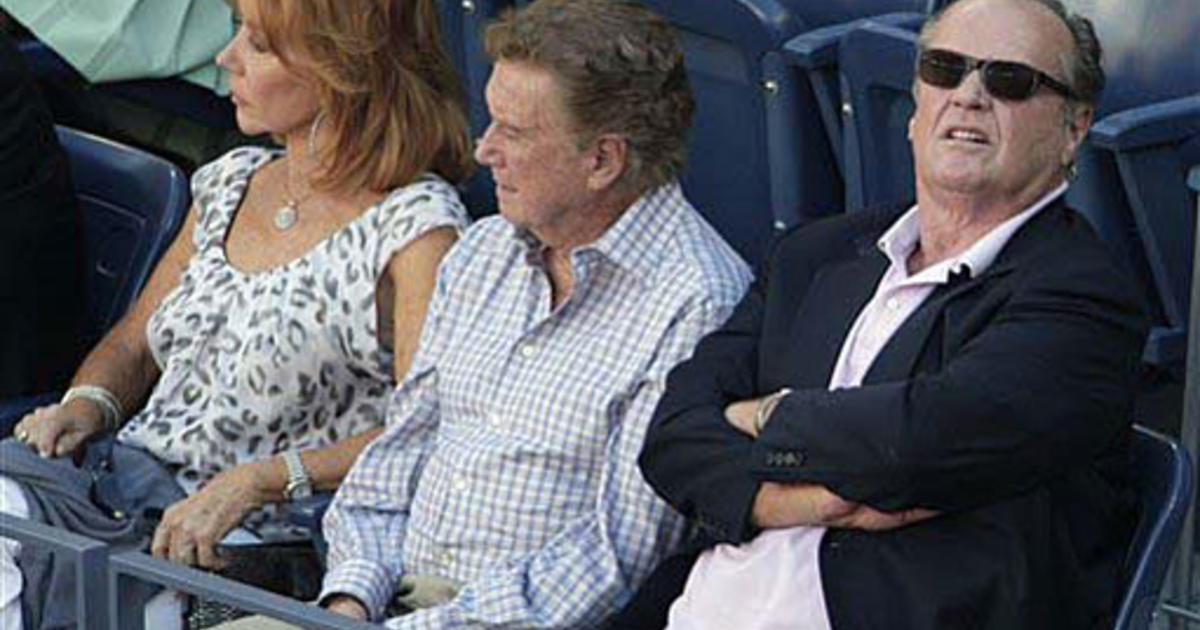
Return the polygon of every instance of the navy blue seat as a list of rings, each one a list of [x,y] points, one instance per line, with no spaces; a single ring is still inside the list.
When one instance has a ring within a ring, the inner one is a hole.
[[[809,87],[784,61],[779,47],[805,28],[797,15],[779,0],[712,0],[704,2],[674,2],[667,0],[646,0],[648,6],[665,17],[675,27],[681,43],[697,105],[683,187],[698,209],[747,260],[756,262],[776,227],[788,227],[806,218],[840,211],[841,202],[837,171],[819,117],[805,110],[804,103],[813,102]]]
[[[853,116],[853,105],[843,105],[843,83],[839,69],[839,42],[845,34],[860,27],[868,20],[873,24],[889,25],[915,30],[923,23],[926,13],[900,12],[883,14],[814,29],[789,40],[784,46],[784,52],[789,62],[802,69],[808,79],[838,167],[844,181],[849,179],[846,171],[844,153],[844,119]],[[862,203],[861,197],[854,194],[859,189],[854,180],[846,183],[846,202],[848,208],[860,208]]]
[[[1066,0],[1066,4],[1092,18],[1105,51],[1104,65],[1109,79],[1090,140],[1080,160],[1080,175],[1070,194],[1078,207],[1094,211],[1089,216],[1104,238],[1124,256],[1142,283],[1156,316],[1144,359],[1177,375],[1182,369],[1186,344],[1187,284],[1190,272],[1194,217],[1186,203],[1185,173],[1200,153],[1200,53],[1193,41],[1200,28],[1200,15],[1193,0],[1148,0],[1117,5],[1079,0]]]
[[[918,29],[925,19],[923,15],[902,13],[864,19],[848,25],[836,35],[836,62],[840,98],[841,164],[845,185],[846,210],[857,210],[883,203],[913,198],[913,167],[910,144],[907,139],[907,126],[914,107],[911,92]],[[795,51],[811,41],[789,42],[789,49]]]
[[[1187,327],[1196,217],[1186,184],[1186,167],[1200,162],[1200,94],[1125,110],[1111,115],[1093,125],[1091,145],[1109,160],[1097,166],[1109,169],[1104,182],[1089,181],[1096,193],[1117,194],[1100,200],[1132,224],[1141,257],[1137,259],[1149,284],[1146,288],[1158,313],[1146,351],[1147,362],[1160,365],[1181,365],[1186,351]],[[1115,178],[1110,172],[1115,164]]]
[[[58,136],[70,163],[83,223],[86,271],[84,285],[85,333],[89,345],[95,343],[125,312],[145,283],[159,258],[171,242],[186,216],[190,198],[187,178],[174,164],[143,151],[75,130],[59,126]],[[0,402],[0,435],[8,435],[14,422],[29,408],[53,400],[53,394]]]
[[[1158,600],[1158,595],[1175,549],[1192,496],[1193,472],[1191,460],[1186,451],[1174,439],[1134,425],[1132,447],[1134,480],[1140,496],[1141,513],[1125,562],[1122,593],[1115,625],[1115,630],[1144,630],[1148,628]]]

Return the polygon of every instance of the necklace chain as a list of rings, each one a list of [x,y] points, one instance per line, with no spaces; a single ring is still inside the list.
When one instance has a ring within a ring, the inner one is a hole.
[[[283,182],[285,201],[284,205],[277,209],[273,218],[273,223],[276,228],[281,231],[285,231],[292,228],[298,223],[299,217],[299,205],[307,201],[313,195],[314,191],[310,188],[307,193],[300,197],[297,197],[292,194],[290,184],[290,178],[286,173]]]

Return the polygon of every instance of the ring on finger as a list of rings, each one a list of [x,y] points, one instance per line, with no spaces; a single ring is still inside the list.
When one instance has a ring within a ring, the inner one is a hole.
[[[14,436],[19,440],[23,442],[28,442],[28,430],[22,427],[18,427],[14,432]]]

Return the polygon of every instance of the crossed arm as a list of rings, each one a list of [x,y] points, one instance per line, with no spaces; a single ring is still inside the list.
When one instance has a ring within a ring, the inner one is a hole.
[[[936,511],[963,510],[1019,494],[1073,466],[1081,465],[1121,438],[1127,423],[1128,394],[1145,329],[1136,301],[1115,287],[1107,265],[1065,260],[1052,269],[1040,269],[1023,279],[954,346],[936,371],[848,390],[801,389],[780,400],[760,436],[741,430],[747,410],[760,395],[759,353],[780,351],[763,345],[761,325],[769,288],[758,281],[727,324],[700,344],[694,358],[673,372],[641,460],[649,482],[683,513],[696,518],[720,540],[739,542],[753,537],[758,527],[810,524],[875,527],[882,512],[884,525],[907,523]],[[862,505],[872,509],[865,523],[854,516]],[[780,466],[781,454],[792,461]]]

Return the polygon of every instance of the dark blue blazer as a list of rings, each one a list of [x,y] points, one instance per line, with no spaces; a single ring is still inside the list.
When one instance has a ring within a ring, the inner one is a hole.
[[[889,264],[874,243],[903,209],[843,215],[796,231],[783,238],[767,259],[755,284],[725,326],[702,341],[693,358],[672,372],[639,460],[650,485],[717,542],[743,542],[757,534],[748,516],[760,481],[818,483],[843,497],[886,511],[923,507],[943,512],[936,518],[894,531],[829,530],[820,549],[822,583],[833,628],[1090,628],[1111,626],[1124,551],[1136,514],[1127,479],[1130,414],[1137,368],[1147,326],[1139,297],[1081,216],[1056,201],[1019,229],[990,267],[976,277],[963,276],[938,290],[906,321],[880,353],[859,388],[831,391],[826,388],[844,338]],[[725,423],[722,409],[732,401],[759,396],[786,386],[797,390],[779,405],[758,441],[748,438]]]

